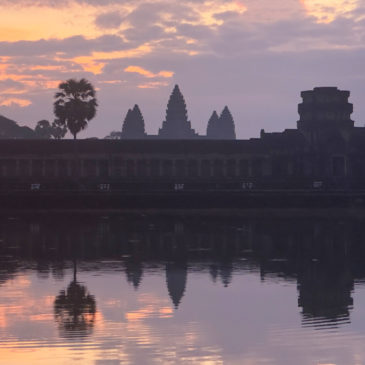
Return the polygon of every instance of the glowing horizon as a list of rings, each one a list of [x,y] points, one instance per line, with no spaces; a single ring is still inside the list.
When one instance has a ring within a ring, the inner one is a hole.
[[[238,85],[233,86],[241,77],[242,93],[246,94],[257,81],[249,80],[257,68],[263,68],[256,77],[264,89],[268,83],[266,79],[278,73],[273,69],[271,75],[267,74],[277,55],[281,55],[283,63],[291,62],[290,69],[298,75],[301,71],[300,58],[295,61],[289,61],[299,53],[310,59],[315,52],[321,52],[325,58],[331,52],[344,52],[348,55],[363,49],[362,38],[364,27],[360,21],[365,16],[358,0],[284,0],[280,4],[265,0],[225,0],[179,1],[135,1],[127,0],[122,3],[115,1],[96,1],[67,0],[61,7],[50,0],[39,2],[24,0],[0,0],[0,8],[3,18],[0,30],[0,113],[34,126],[38,119],[52,118],[52,95],[60,82],[69,78],[88,78],[99,91],[100,105],[98,117],[109,120],[111,125],[88,130],[100,136],[117,127],[118,118],[130,105],[138,101],[154,121],[152,128],[157,130],[161,111],[152,100],[156,95],[164,103],[174,83],[182,83],[191,89],[193,98],[204,106],[196,110],[194,119],[198,119],[198,130],[203,128],[211,108],[221,108],[211,104],[215,100],[221,100],[225,104],[232,100],[232,109],[243,115],[240,110],[242,102],[230,97],[231,90],[239,90]],[[344,84],[344,88],[351,88],[337,77],[340,73],[334,71],[325,77],[313,67],[310,71],[312,83],[306,87],[307,77],[297,81],[295,90],[314,87],[317,79],[324,84]],[[114,96],[117,92],[125,102],[121,111],[114,110]],[[238,135],[251,134],[259,128],[252,125],[246,132],[238,124]],[[204,98],[196,94],[203,84],[210,90]],[[245,107],[253,116],[254,110],[252,102],[248,101]],[[237,70],[237,77],[230,77],[232,70]],[[216,77],[220,86],[215,90],[214,85]],[[347,68],[343,62],[338,68]],[[276,94],[273,82],[272,94]]]

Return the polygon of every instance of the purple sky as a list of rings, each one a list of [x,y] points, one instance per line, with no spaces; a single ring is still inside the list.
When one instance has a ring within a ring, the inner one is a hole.
[[[297,105],[300,101],[300,91],[318,86],[337,86],[351,91],[351,100],[356,108],[353,118],[358,126],[364,126],[365,102],[365,8],[363,0],[222,0],[206,1],[162,0],[158,1],[132,0],[0,0],[1,23],[0,28],[0,114],[32,127],[41,119],[53,120],[52,108],[53,96],[61,80],[85,77],[94,84],[98,91],[99,109],[96,117],[79,137],[104,136],[112,130],[120,130],[127,109],[138,103],[145,118],[147,132],[155,134],[162,123],[168,98],[175,83],[179,84],[187,103],[189,117],[194,128],[200,133],[204,133],[208,119],[214,109],[219,112],[228,104],[235,119],[237,136],[241,138],[258,137],[261,127],[268,131],[279,131],[285,128],[295,128],[297,119]]]

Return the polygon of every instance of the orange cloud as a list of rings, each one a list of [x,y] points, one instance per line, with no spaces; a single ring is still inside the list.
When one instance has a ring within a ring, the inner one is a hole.
[[[150,53],[152,49],[149,44],[145,44],[136,48],[127,50],[120,51],[104,52],[93,52],[91,56],[86,56],[76,57],[70,60],[68,60],[76,63],[81,66],[84,70],[92,73],[97,75],[102,73],[102,70],[105,65],[104,61],[109,60],[126,58],[137,57],[141,57],[146,54]],[[62,59],[56,59],[59,61]],[[63,59],[62,61],[67,61]]]
[[[203,24],[207,26],[220,26],[225,22],[222,20],[217,18],[216,15],[228,12],[234,12],[240,14],[242,14],[247,11],[247,7],[243,3],[239,1],[232,1],[219,3],[215,0],[209,0],[204,2],[200,5],[193,8],[200,15],[200,19],[196,21],[184,21],[182,22],[195,25],[199,25]]]
[[[335,20],[339,16],[344,15],[349,12],[355,9],[359,4],[358,0],[300,0],[300,1],[306,10],[307,14],[316,18],[319,23],[329,23]]]
[[[169,78],[173,77],[174,73],[175,72],[169,71],[161,71],[158,73],[153,73],[139,66],[133,66],[131,65],[124,69],[125,72],[133,73],[137,73],[148,78],[157,78],[155,77]]]
[[[5,106],[9,107],[14,106],[26,107],[32,104],[32,103],[30,100],[18,98],[0,98],[0,106]]]
[[[87,57],[80,57],[76,59],[75,58],[75,62],[79,63],[80,65],[83,69],[85,71],[93,73],[95,75],[101,74],[103,69],[105,65],[105,63],[99,62],[95,62],[91,60]]]
[[[152,89],[165,86],[167,86],[170,84],[167,82],[162,82],[156,81],[154,82],[150,82],[138,85],[138,88],[143,89]]]
[[[37,70],[46,71],[62,71],[66,69],[62,66],[48,65],[34,65],[36,66],[31,66],[29,69],[33,71]]]

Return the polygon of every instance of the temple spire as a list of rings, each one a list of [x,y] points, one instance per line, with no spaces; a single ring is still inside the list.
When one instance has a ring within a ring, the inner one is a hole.
[[[142,114],[138,105],[136,104],[133,109],[134,110],[129,109],[125,118],[122,129],[121,138],[124,139],[142,139],[146,137],[144,121]]]
[[[207,138],[211,139],[215,139],[219,138],[218,134],[219,122],[219,117],[216,111],[213,111],[213,112],[208,122],[207,129]]]
[[[219,118],[220,132],[220,139],[236,139],[235,128],[234,120],[233,119],[232,115],[227,106],[225,106]]]
[[[227,106],[225,106],[219,118],[215,110],[208,121],[207,130],[207,139],[236,139],[234,121],[232,115],[229,110]]]
[[[196,137],[195,131],[191,128],[191,124],[187,116],[187,110],[184,98],[180,90],[178,85],[175,86],[172,93],[169,99],[166,112],[166,118],[163,123],[162,127],[159,131],[159,136],[163,138],[176,139],[187,139]]]

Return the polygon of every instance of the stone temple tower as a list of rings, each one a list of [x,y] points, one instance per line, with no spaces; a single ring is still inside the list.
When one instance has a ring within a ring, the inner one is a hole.
[[[129,109],[123,123],[121,135],[121,139],[142,139],[146,137],[144,120],[142,114],[138,105],[135,105],[133,109]]]
[[[343,150],[350,137],[354,126],[354,121],[350,119],[353,111],[353,106],[348,100],[350,91],[340,90],[336,87],[317,87],[312,90],[302,92],[301,94],[303,101],[298,107],[300,118],[297,123],[298,129],[306,138],[308,143],[313,147],[319,148],[323,148],[330,145],[334,148],[338,149],[342,147]]]
[[[353,111],[353,105],[347,101],[351,93],[348,91],[340,90],[336,87],[317,87],[312,90],[302,92],[301,94],[303,101],[298,107],[300,118],[297,124],[299,130],[303,131],[325,129],[350,129],[354,126],[354,122],[352,121],[350,116]]]
[[[178,86],[176,84],[168,102],[166,113],[166,118],[162,126],[159,131],[159,137],[167,139],[192,139],[198,136],[191,127],[190,121],[188,121],[187,112],[185,101],[183,96]]]

